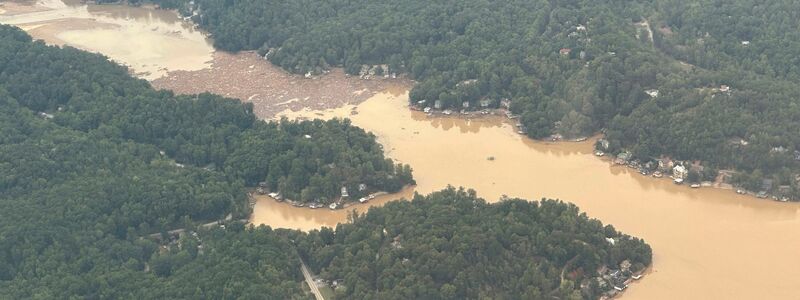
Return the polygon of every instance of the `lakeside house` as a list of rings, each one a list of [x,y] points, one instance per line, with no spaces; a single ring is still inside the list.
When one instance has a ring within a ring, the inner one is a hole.
[[[346,198],[349,197],[348,191],[346,187],[342,186],[344,187],[341,187],[341,196],[342,198]]]
[[[673,178],[682,180],[686,178],[688,175],[688,169],[682,165],[678,165],[673,168]]]
[[[502,99],[500,103],[501,108],[510,109],[511,101],[508,99]]]
[[[649,90],[645,90],[645,93],[652,98],[655,98],[659,96],[659,90],[657,89],[647,89]]]
[[[54,118],[54,115],[43,112],[39,112],[38,115],[42,118],[48,120],[49,120]]]
[[[569,56],[572,50],[569,48],[562,48],[559,50],[559,54],[563,56]]]

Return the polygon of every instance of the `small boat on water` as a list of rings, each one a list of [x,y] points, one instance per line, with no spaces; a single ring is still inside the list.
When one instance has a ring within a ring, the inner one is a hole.
[[[700,186],[700,184],[694,183],[695,184],[691,184],[690,187],[693,188],[699,188]]]

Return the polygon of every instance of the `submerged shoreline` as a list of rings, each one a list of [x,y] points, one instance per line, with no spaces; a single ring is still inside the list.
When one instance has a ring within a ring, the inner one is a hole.
[[[431,118],[408,109],[407,86],[376,86],[362,100],[321,107],[324,111],[308,109],[292,112],[291,106],[317,108],[291,99],[259,98],[260,118],[269,118],[272,111],[284,110],[279,116],[314,118],[321,117],[350,117],[354,124],[374,133],[385,147],[387,156],[412,165],[419,184],[414,190],[405,190],[396,195],[389,195],[366,206],[379,205],[414,192],[427,193],[449,185],[473,187],[486,201],[497,201],[503,194],[535,200],[540,196],[563,199],[579,206],[582,211],[629,234],[645,238],[654,248],[654,260],[646,279],[626,290],[624,297],[639,299],[669,299],[678,294],[699,298],[793,298],[800,293],[800,289],[792,283],[800,281],[800,272],[794,267],[800,263],[793,250],[800,249],[800,208],[793,203],[785,204],[763,201],[717,189],[691,189],[675,185],[668,181],[629,175],[636,173],[627,168],[618,168],[594,156],[591,141],[575,142],[535,141],[516,133],[512,122],[496,117],[465,119],[451,117]],[[286,228],[317,228],[346,221],[348,210],[330,211],[302,209],[270,201],[256,201],[250,222]],[[245,96],[229,95],[246,102],[258,99],[245,86],[238,91]],[[361,90],[335,86],[319,87],[339,93],[353,93]],[[304,84],[323,82],[327,78],[305,79],[293,76]],[[248,66],[231,70],[253,77]],[[212,81],[210,86],[199,84],[197,88],[232,88],[236,86],[217,86]],[[270,64],[254,55],[261,62],[252,69]],[[784,280],[773,280],[776,274]]]

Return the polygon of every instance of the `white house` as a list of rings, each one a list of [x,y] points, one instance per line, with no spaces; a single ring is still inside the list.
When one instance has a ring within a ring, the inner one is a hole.
[[[682,165],[678,165],[673,168],[673,177],[676,179],[685,179],[688,174],[688,169]]]

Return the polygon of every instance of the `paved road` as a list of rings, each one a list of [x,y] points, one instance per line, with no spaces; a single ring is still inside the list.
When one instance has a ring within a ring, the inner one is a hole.
[[[301,260],[301,270],[309,287],[314,295],[315,295],[316,300],[324,300],[323,296],[322,295],[312,277],[306,265],[302,259]]]

